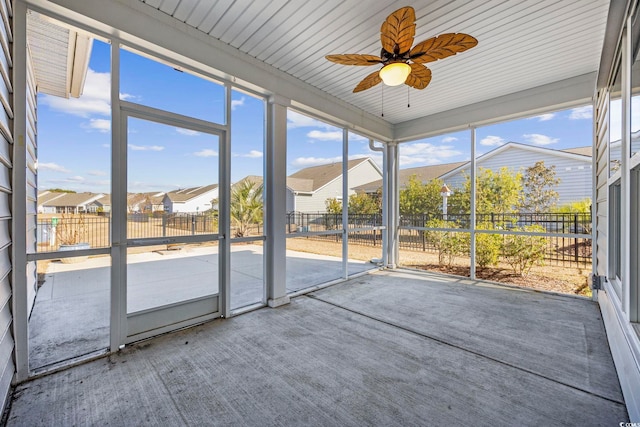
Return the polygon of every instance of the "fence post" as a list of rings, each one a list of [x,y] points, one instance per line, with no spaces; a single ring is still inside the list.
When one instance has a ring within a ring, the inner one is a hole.
[[[196,235],[195,234],[196,217],[193,215],[191,215],[191,227],[192,235]]]
[[[575,238],[574,241],[575,242],[574,247],[574,256],[576,264],[577,266],[579,257],[578,242],[578,238]],[[578,213],[574,214],[574,231],[577,235],[578,232]]]
[[[167,227],[166,220],[166,213],[163,213],[161,218],[162,220],[162,236],[165,237],[166,237],[166,225]]]

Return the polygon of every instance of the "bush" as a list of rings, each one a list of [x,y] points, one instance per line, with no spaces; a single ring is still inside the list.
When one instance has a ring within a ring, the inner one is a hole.
[[[468,246],[468,240],[467,233],[463,233],[452,231],[448,231],[426,230],[425,235],[426,241],[430,244],[435,247],[438,253],[438,262],[440,266],[444,265],[451,267],[456,256],[462,254]],[[432,219],[424,225],[429,228],[457,228],[457,226],[440,219]]]
[[[476,256],[475,258],[477,266],[481,268],[485,268],[490,265],[497,265],[502,247],[502,236],[498,234],[492,234],[476,233]],[[479,223],[476,229],[488,230],[493,229],[493,225],[490,223]]]
[[[504,242],[503,251],[504,259],[512,268],[515,274],[522,276],[527,275],[533,265],[543,265],[543,261],[548,244],[547,237],[543,236],[523,235],[507,235]],[[518,227],[512,231],[537,232],[546,232],[543,227],[536,225]]]

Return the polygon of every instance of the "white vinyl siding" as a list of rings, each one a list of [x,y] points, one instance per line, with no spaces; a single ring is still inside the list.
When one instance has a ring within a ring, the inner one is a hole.
[[[27,240],[26,245],[28,254],[37,252],[37,170],[37,94],[35,78],[30,53],[27,51],[27,86],[26,90],[27,98],[27,108],[26,163],[27,167],[26,176],[26,228],[27,226],[26,235]],[[37,289],[37,274],[36,261],[30,261],[27,265],[27,284],[28,312],[30,313],[34,305]]]
[[[11,228],[11,213],[10,204],[12,187],[10,180],[12,165],[10,153],[13,147],[12,122],[13,114],[12,107],[13,103],[10,94],[14,92],[9,78],[12,62],[7,48],[10,44],[12,31],[10,27],[11,18],[9,14],[8,0],[0,0],[0,13],[5,17],[0,24],[0,43],[3,47],[0,51],[0,73],[2,77],[0,81],[0,94],[2,106],[0,110],[0,403],[2,408],[6,407],[7,399],[15,369],[12,355],[14,348],[14,342],[11,330],[12,319],[11,302],[12,298],[11,277],[12,266],[10,254],[12,241],[10,232]],[[27,114],[35,114],[35,109]],[[33,96],[32,92],[27,96]]]
[[[295,210],[299,212],[326,212],[326,200],[331,198],[342,199],[342,175],[327,184],[310,195],[308,194],[297,194],[295,200]],[[348,177],[349,195],[355,194],[354,188],[382,178],[382,174],[374,165],[371,161],[367,161],[358,164],[348,171]]]
[[[573,159],[567,157],[554,155],[552,151],[548,153],[532,152],[517,146],[513,146],[485,160],[479,158],[477,164],[478,169],[482,168],[496,171],[505,166],[515,172],[524,172],[526,168],[533,166],[538,161],[544,161],[545,167],[555,166],[556,177],[560,179],[560,183],[556,188],[559,194],[558,206],[564,204],[592,197],[592,181],[591,158],[584,155],[584,160]],[[449,176],[444,175],[444,181],[451,190],[462,187],[469,172],[469,166],[468,166]]]
[[[609,110],[608,112],[609,100],[608,93],[602,91],[599,98],[595,113],[595,132],[596,158],[594,162],[596,187],[595,192],[596,196],[595,209],[596,214],[595,218],[596,236],[596,257],[595,274],[606,277],[608,260],[607,252],[608,244],[608,230],[609,226],[608,219],[608,168]]]

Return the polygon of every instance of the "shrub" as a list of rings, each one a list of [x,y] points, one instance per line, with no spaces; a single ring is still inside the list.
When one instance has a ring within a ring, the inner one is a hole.
[[[451,267],[456,256],[462,254],[468,246],[468,240],[467,233],[463,233],[452,231],[426,230],[425,237],[428,243],[435,247],[438,253],[438,262],[440,266],[444,265]],[[457,228],[457,226],[440,219],[432,219],[424,225],[429,228]]]
[[[493,234],[477,233],[476,236],[476,258],[475,256],[476,264],[481,268],[485,268],[490,265],[497,265],[502,247],[502,236],[498,234]],[[491,223],[479,223],[476,229],[489,230],[494,228]]]
[[[527,275],[533,265],[543,265],[543,261],[548,244],[546,236],[524,235],[507,235],[504,240],[503,253],[505,261],[511,266],[515,274],[522,276]],[[518,227],[512,231],[537,232],[545,232],[544,228],[537,225],[530,225],[532,226]]]

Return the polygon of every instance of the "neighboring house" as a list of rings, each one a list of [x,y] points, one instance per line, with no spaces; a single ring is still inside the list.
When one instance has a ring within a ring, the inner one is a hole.
[[[203,212],[215,208],[213,201],[218,198],[218,184],[213,184],[206,186],[196,187],[183,189],[169,192],[164,195],[163,200],[164,211],[168,213],[189,212]]]
[[[560,183],[555,188],[559,195],[558,205],[560,205],[592,197],[591,162],[591,147],[582,147],[559,150],[510,142],[478,157],[476,161],[477,167],[496,171],[503,167],[507,167],[514,172],[522,172],[527,168],[542,160],[546,167],[555,166],[556,177],[560,179]],[[423,182],[436,178],[441,179],[452,190],[463,186],[466,178],[470,173],[470,162],[461,162],[404,169],[400,170],[399,178],[400,188],[404,187],[412,175],[416,175]],[[376,192],[382,185],[382,181],[378,180],[356,188],[355,191],[364,191],[371,194]]]
[[[91,205],[97,200],[105,196],[103,193],[95,193],[85,192],[83,193],[47,193],[43,195],[44,202],[41,202],[39,194],[38,201],[38,213],[72,213],[74,214],[91,212]],[[50,194],[59,194],[59,197],[51,197]]]
[[[87,208],[89,212],[93,213],[102,212],[106,213],[111,211],[111,195],[105,195],[100,198],[89,204]]]
[[[164,192],[147,192],[145,193],[128,193],[127,198],[127,204],[128,212],[134,213],[139,212],[155,212],[164,210],[164,205],[163,201],[165,194]]]
[[[66,194],[61,192],[54,192],[48,191],[43,191],[38,193],[37,200],[37,213],[56,213],[56,209],[55,206],[48,205],[48,201],[49,202]]]
[[[342,200],[342,162],[335,163],[305,168],[287,177],[287,211],[310,212],[326,212],[326,200],[332,198]],[[348,161],[347,167],[348,177],[349,195],[356,194],[354,188],[382,178],[382,172],[371,158],[361,158]]]
[[[399,170],[399,183],[400,189],[404,188],[412,176],[416,176],[421,182],[426,182],[439,177],[448,172],[467,163],[468,162],[456,162],[452,163],[449,163],[437,165],[408,168]],[[381,190],[383,182],[381,178],[377,180],[354,188],[355,192],[364,192],[370,194],[375,194]]]

